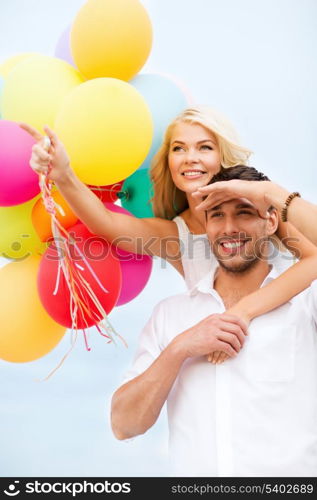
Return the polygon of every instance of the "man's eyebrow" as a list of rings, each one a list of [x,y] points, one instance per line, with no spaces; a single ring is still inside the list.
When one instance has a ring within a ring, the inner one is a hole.
[[[215,211],[220,209],[222,205],[222,204],[215,206],[209,209],[208,212],[210,210],[211,211]]]
[[[242,203],[235,206],[237,207],[235,208],[239,209],[246,208],[256,210],[254,206],[251,204],[246,203]]]
[[[241,203],[235,206],[236,209],[240,209],[245,208],[249,209],[256,210],[254,206],[250,204],[246,203]],[[219,210],[222,206],[222,204],[220,204],[218,205],[213,207],[208,210],[213,211]]]

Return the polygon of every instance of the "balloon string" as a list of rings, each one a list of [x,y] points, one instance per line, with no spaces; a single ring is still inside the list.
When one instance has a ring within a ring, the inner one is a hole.
[[[118,185],[114,185],[113,188],[100,187],[94,186],[95,187],[90,186],[89,188],[93,191],[98,193],[99,192],[108,192],[112,193],[117,196],[118,199],[126,198],[127,200],[129,197],[129,192],[127,191],[122,190],[116,191],[114,189],[115,186],[119,186]]]
[[[99,286],[105,293],[109,293],[109,291],[103,287],[103,286],[98,277],[92,268],[89,263],[84,256],[76,244],[74,242],[74,246],[77,251],[82,258],[87,267],[92,275],[95,279]]]
[[[39,183],[43,202],[46,210],[51,217],[51,222],[52,234],[56,249],[58,258],[58,267],[54,292],[53,295],[57,295],[61,282],[61,277],[63,274],[70,296],[70,301],[69,305],[70,309],[72,340],[71,348],[63,357],[58,366],[43,380],[48,380],[62,365],[74,347],[78,336],[78,319],[86,326],[82,328],[84,340],[87,351],[91,350],[88,343],[86,328],[89,329],[87,317],[91,319],[95,324],[99,333],[115,344],[115,337],[118,337],[127,348],[127,344],[121,335],[118,334],[109,321],[107,314],[94,292],[92,288],[82,274],[86,267],[96,282],[103,292],[110,293],[103,285],[87,260],[76,244],[75,241],[58,220],[56,214],[57,210],[61,215],[65,215],[61,206],[56,203],[51,194],[53,183],[48,178],[49,173],[52,168],[50,164],[46,176],[40,175]],[[73,261],[70,250],[70,245],[73,245],[82,259],[81,265]],[[93,305],[95,310],[90,307]]]
[[[45,378],[41,380],[36,380],[39,382],[43,382],[49,380],[54,373],[62,366],[67,358],[70,354],[73,349],[74,349],[77,338],[77,335],[78,331],[76,331],[76,335],[74,340],[73,338],[71,341],[71,346],[69,350],[66,353],[58,364]]]

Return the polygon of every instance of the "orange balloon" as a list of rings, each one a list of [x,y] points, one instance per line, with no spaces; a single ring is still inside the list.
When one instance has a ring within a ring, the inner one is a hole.
[[[33,256],[23,261],[9,263],[0,269],[0,322],[1,326],[0,333],[0,359],[10,362],[21,363],[33,361],[49,353],[60,341],[66,332],[65,327],[58,324],[51,318],[43,307],[38,294],[37,281],[38,271],[41,259]]]
[[[35,204],[32,211],[32,222],[35,229],[39,237],[42,242],[48,241],[52,237],[51,224],[51,216],[47,212],[44,205],[43,200],[40,198]],[[62,215],[57,208],[56,212],[57,218],[63,227],[66,229],[76,224],[78,217],[74,214],[69,206],[62,196],[58,191],[52,192],[52,197],[57,204],[63,209],[65,215]]]

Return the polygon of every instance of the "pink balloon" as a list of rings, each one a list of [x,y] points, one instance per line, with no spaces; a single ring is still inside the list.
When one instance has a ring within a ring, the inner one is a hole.
[[[38,176],[29,165],[34,140],[28,133],[21,129],[17,123],[5,120],[0,120],[0,206],[11,206],[21,204],[35,197],[40,192]]]
[[[120,260],[122,276],[122,286],[120,295],[118,300],[116,306],[122,305],[134,299],[145,287],[151,275],[153,261],[150,256],[131,253],[118,248],[116,249]],[[111,203],[105,203],[105,205],[109,210],[134,217],[130,212],[119,206]]]

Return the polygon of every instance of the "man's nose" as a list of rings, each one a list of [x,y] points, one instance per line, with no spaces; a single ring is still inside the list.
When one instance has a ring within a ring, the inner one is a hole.
[[[223,231],[225,235],[231,236],[234,234],[238,234],[239,232],[239,228],[234,219],[230,217],[227,217],[224,222]]]

